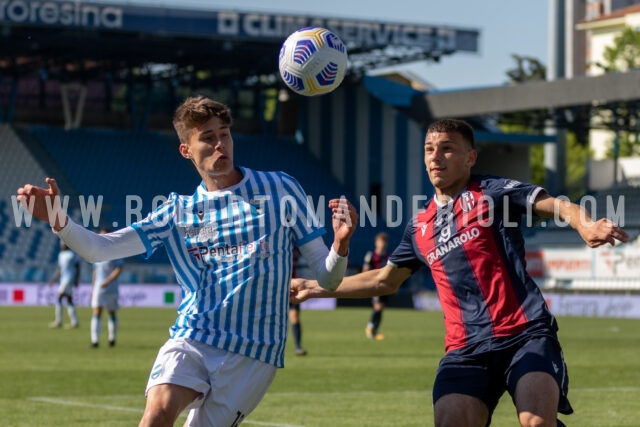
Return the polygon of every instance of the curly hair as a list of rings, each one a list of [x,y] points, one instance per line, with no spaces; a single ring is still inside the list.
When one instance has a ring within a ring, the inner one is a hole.
[[[475,141],[473,129],[470,124],[463,120],[455,119],[442,119],[432,123],[428,128],[427,133],[446,133],[457,132],[470,144],[471,148],[475,148]]]
[[[232,119],[230,109],[225,105],[221,103],[202,96],[188,97],[176,110],[173,120],[173,125],[182,144],[188,142],[191,130],[207,122],[213,117],[218,117],[225,125],[232,126]]]

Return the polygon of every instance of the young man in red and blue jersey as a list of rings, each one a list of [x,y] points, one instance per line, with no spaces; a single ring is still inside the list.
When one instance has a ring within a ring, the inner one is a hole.
[[[429,127],[425,141],[424,161],[431,182],[435,188],[435,196],[408,224],[402,241],[392,254],[385,267],[345,278],[334,292],[323,290],[313,281],[295,280],[292,284],[292,300],[301,301],[313,297],[361,298],[392,293],[424,263],[430,268],[444,313],[446,353],[440,363],[433,390],[434,418],[437,427],[454,426],[483,427],[490,424],[492,414],[502,394],[507,390],[512,397],[521,426],[561,426],[556,413],[569,414],[573,412],[567,398],[568,380],[566,368],[557,334],[558,327],[539,289],[525,270],[524,241],[520,228],[521,215],[534,213],[542,217],[559,219],[576,230],[590,248],[627,240],[627,234],[609,219],[593,220],[580,206],[551,197],[542,187],[493,176],[475,176],[470,172],[477,159],[472,128],[465,121],[446,119],[435,122]]]

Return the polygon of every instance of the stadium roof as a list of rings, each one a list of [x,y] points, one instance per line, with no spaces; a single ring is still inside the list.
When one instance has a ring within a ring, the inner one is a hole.
[[[270,13],[253,13],[233,11],[184,9],[102,2],[9,0],[0,2],[0,73],[18,76],[35,69],[47,73],[48,77],[61,79],[90,78],[110,73],[113,78],[118,78],[118,71],[155,64],[173,64],[186,73],[206,69],[218,83],[237,81],[253,76],[273,74],[277,67],[277,58],[282,41],[292,32],[302,27],[311,25],[329,27],[342,38],[349,50],[352,70],[385,64],[436,58],[459,51],[478,51],[478,30],[419,24],[394,23]]]

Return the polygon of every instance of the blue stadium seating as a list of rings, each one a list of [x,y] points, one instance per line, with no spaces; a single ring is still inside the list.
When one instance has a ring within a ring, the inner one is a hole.
[[[4,200],[0,200],[0,229],[2,229],[9,219],[8,215],[4,212],[7,206],[7,202]]]

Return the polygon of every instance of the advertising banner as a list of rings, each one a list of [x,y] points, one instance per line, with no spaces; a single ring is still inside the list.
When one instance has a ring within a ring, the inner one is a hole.
[[[119,284],[119,303],[121,307],[177,307],[181,299],[181,293],[178,285],[141,285]],[[27,306],[54,305],[57,299],[57,284],[52,286],[42,283],[0,283],[0,306],[7,305],[23,305]],[[91,286],[87,284],[80,284],[73,292],[74,302],[77,306],[90,306]]]
[[[640,318],[640,295],[625,295],[617,294],[613,295],[599,294],[578,294],[544,293],[544,297],[548,307],[554,315],[563,316],[601,317],[616,318]],[[414,295],[414,305],[417,309],[431,311],[442,311],[436,294],[432,292],[425,292]]]
[[[640,318],[640,295],[600,294],[584,294],[580,295],[570,294],[565,294],[545,293],[545,299],[553,315],[567,316],[603,317],[614,318]]]
[[[527,263],[527,270],[532,277],[537,278],[572,279],[636,279],[640,277],[640,247],[623,245],[619,247],[605,247],[594,249],[585,248],[573,249],[542,249],[534,251],[527,251],[526,255]]]
[[[181,290],[177,284],[150,284],[146,285],[134,284],[119,284],[119,301],[120,307],[178,307],[181,301]],[[0,283],[0,306],[27,306],[54,305],[57,299],[57,285],[52,286],[42,283]],[[336,300],[332,298],[324,298],[322,299],[314,299],[306,301],[301,304],[302,309],[331,310],[336,308]],[[90,306],[91,288],[89,284],[81,284],[73,291],[74,303],[78,306]]]

